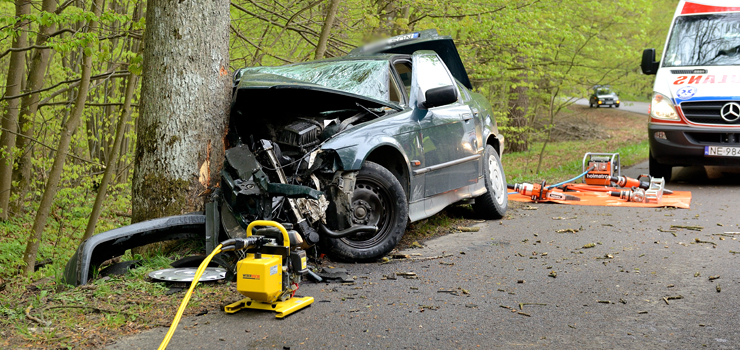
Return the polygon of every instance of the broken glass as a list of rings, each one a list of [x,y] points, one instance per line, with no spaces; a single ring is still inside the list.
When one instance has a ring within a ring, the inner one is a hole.
[[[389,85],[390,79],[388,62],[384,60],[344,60],[342,61],[321,61],[274,67],[252,67],[243,69],[245,74],[256,73],[271,74],[315,84],[326,87],[372,98],[383,101],[390,101]]]

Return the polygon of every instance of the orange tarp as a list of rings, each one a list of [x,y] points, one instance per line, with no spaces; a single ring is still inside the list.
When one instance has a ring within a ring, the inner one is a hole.
[[[567,200],[544,200],[538,202],[547,202],[574,205],[601,206],[639,207],[649,208],[670,207],[689,209],[691,200],[691,192],[687,191],[675,191],[671,194],[663,194],[662,199],[660,203],[647,203],[629,202],[617,197],[610,196],[607,192],[589,191],[578,192],[574,191],[563,192],[573,196],[579,197],[581,201]],[[518,193],[508,194],[508,200],[520,202],[533,202],[530,197],[525,196]]]

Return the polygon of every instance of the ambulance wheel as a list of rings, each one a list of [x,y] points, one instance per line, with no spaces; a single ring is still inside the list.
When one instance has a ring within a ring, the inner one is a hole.
[[[488,192],[476,198],[473,207],[476,214],[485,219],[500,219],[505,215],[508,205],[507,188],[504,170],[496,150],[490,145],[486,145],[483,166],[484,180],[487,191]]]
[[[396,177],[387,169],[373,162],[366,161],[357,176],[352,201],[352,219],[355,225],[369,225],[378,227],[378,231],[374,233],[359,234],[342,238],[322,238],[330,256],[341,261],[354,262],[367,262],[376,261],[393,250],[404,234],[408,218],[408,203],[404,189]]]
[[[658,163],[656,159],[653,157],[650,151],[649,158],[649,172],[651,177],[664,178],[666,184],[671,180],[672,172],[672,165],[666,165]]]

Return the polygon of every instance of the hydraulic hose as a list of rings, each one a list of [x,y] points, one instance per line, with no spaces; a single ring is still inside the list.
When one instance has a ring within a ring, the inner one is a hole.
[[[203,273],[214,256],[221,252],[222,245],[220,243],[203,261],[198,268],[190,287],[182,301],[175,317],[173,320],[168,332],[157,350],[164,350],[170,341],[178,325],[184,311],[191,297],[193,291]]]
[[[320,233],[328,237],[333,238],[341,238],[346,237],[350,235],[361,233],[375,233],[379,230],[377,226],[362,225],[352,226],[344,230],[337,231],[333,231],[324,225],[322,223],[320,226]]]
[[[579,179],[585,175],[590,171],[594,169],[593,165],[592,167],[590,167],[585,171],[581,174],[571,179],[552,185],[551,185],[547,187],[548,189],[556,187]]]
[[[545,187],[549,189],[568,183],[579,179],[585,175],[590,171],[594,169],[593,165],[592,167],[590,167],[585,171],[579,175],[571,179],[552,185]],[[508,184],[507,182],[507,188],[512,189],[514,188],[514,185]],[[507,192],[507,195],[515,194],[518,192]]]

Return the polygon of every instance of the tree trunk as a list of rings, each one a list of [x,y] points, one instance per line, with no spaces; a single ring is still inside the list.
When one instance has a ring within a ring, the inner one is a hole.
[[[18,119],[20,99],[9,100],[3,116],[1,125],[4,130],[0,136],[0,221],[8,220],[9,216],[8,208],[11,191],[11,183],[13,167],[13,154],[16,143],[16,134],[18,130]],[[5,96],[16,96],[22,91],[22,82],[25,71],[25,51],[15,51],[10,54]],[[31,2],[26,0],[16,0],[15,6],[17,22],[13,30],[19,34],[13,38],[12,48],[22,48],[27,46],[27,28],[28,22],[20,17],[30,14]]]
[[[336,15],[340,0],[330,0],[330,6],[328,7],[326,16],[320,35],[319,41],[316,48],[314,59],[320,59],[324,58],[325,53],[328,40],[330,36],[331,29],[333,25]]]
[[[13,180],[17,185],[12,192],[18,195],[18,199],[12,204],[11,211],[20,212],[23,208],[23,201],[29,185],[31,176],[33,148],[34,126],[35,115],[37,111],[40,94],[36,93],[21,98],[21,109],[19,119],[19,131],[26,137],[19,137],[15,143],[21,154],[17,161],[17,168],[13,172]],[[25,92],[35,91],[42,88],[51,54],[51,49],[35,49],[32,56]],[[54,24],[40,25],[35,44],[37,46],[45,46],[49,36],[54,30]],[[55,13],[57,6],[57,0],[44,0],[42,4],[42,11],[51,14]]]
[[[509,101],[509,119],[507,126],[511,129],[507,138],[507,148],[512,152],[522,152],[528,150],[529,142],[529,121],[528,117],[529,103],[528,89],[525,85],[527,82],[527,73],[521,73],[511,82],[517,86],[509,89],[510,96]],[[519,64],[525,64],[525,58],[521,55],[516,59]]]
[[[40,203],[26,248],[24,256],[25,267],[24,274],[28,275],[33,272],[39,245],[42,238],[47,219],[57,190],[72,137],[78,126],[86,103],[92,68],[92,56],[94,52],[91,41],[87,45],[90,54],[84,53],[88,50],[83,50],[83,57],[81,71],[81,79],[75,104],[69,118],[63,125],[58,147]],[[95,0],[92,6],[93,13],[98,18],[101,14],[104,0]],[[93,20],[88,23],[88,33],[96,33],[98,22]]]
[[[132,222],[202,210],[204,206],[203,194],[207,188],[217,184],[224,154],[223,140],[231,94],[231,79],[226,69],[229,63],[228,46],[229,42],[230,4],[229,0],[196,1],[148,0],[147,4],[140,109],[140,115],[137,121],[137,140],[132,191]]]

